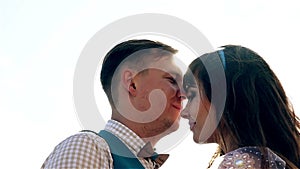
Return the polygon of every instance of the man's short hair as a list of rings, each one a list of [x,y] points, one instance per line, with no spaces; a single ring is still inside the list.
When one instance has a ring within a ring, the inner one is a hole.
[[[116,71],[121,63],[127,59],[130,62],[135,62],[134,64],[140,63],[143,62],[143,58],[145,55],[149,56],[153,54],[159,57],[168,53],[168,55],[177,53],[177,50],[168,45],[164,44],[160,42],[143,39],[141,40],[129,40],[121,43],[117,45],[108,52],[105,57],[103,61],[101,72],[100,74],[101,82],[103,89],[108,97],[109,100],[112,104],[111,95],[111,86],[113,76]],[[130,55],[135,55],[135,56],[128,59]],[[146,53],[144,52],[138,52],[141,51],[147,51]],[[155,50],[155,49],[159,49],[160,50]]]

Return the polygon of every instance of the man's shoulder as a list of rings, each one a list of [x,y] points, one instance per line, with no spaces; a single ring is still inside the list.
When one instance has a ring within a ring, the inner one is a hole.
[[[62,146],[64,147],[67,145],[80,145],[84,146],[85,145],[94,146],[98,149],[108,149],[109,151],[109,147],[106,141],[96,133],[91,131],[80,131],[82,132],[78,132],[75,134],[70,136],[61,142],[58,146],[58,147]]]
[[[99,136],[95,133],[89,132],[79,132],[70,136],[64,140],[59,143],[45,161],[41,168],[100,168],[111,168],[108,166],[112,166],[112,159],[109,147],[105,140]]]
[[[94,152],[103,154],[104,153],[108,155],[109,153],[110,155],[110,149],[106,141],[101,137],[95,133],[91,132],[85,132],[87,131],[83,132],[78,132],[68,137],[62,141],[57,145],[55,147],[52,153],[53,154],[60,154],[65,153],[69,154],[70,152],[81,151]]]

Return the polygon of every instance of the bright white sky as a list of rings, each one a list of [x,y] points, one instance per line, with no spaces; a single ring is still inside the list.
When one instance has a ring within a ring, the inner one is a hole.
[[[218,0],[204,1],[154,0],[150,1],[128,0],[118,1],[114,0],[108,1],[98,1],[94,0],[80,1],[69,0],[61,1],[56,0],[48,1],[0,0],[0,105],[2,136],[0,141],[1,163],[1,168],[39,168],[45,159],[56,145],[65,138],[81,130],[75,111],[73,101],[73,77],[76,64],[81,51],[87,42],[95,33],[108,24],[126,16],[142,13],[160,13],[172,15],[183,19],[197,27],[209,40],[215,48],[227,44],[237,44],[246,46],[262,55],[280,79],[299,116],[300,112],[300,94],[298,89],[300,85],[298,60],[299,55],[300,23],[300,6],[298,2],[289,0],[283,1],[252,0],[247,2],[235,0]],[[194,144],[190,134],[186,139],[169,152],[171,154],[170,158],[162,168],[205,168],[214,150],[212,146]]]

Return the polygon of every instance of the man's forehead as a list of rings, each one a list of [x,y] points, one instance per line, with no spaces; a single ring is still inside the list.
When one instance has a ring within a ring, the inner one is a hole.
[[[162,58],[156,61],[149,64],[148,67],[149,68],[159,69],[160,70],[179,78],[180,77],[182,77],[182,72],[180,68],[175,63],[173,59],[173,57],[166,57]]]

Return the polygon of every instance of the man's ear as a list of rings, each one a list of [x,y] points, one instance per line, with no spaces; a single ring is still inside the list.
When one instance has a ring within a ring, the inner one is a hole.
[[[121,80],[123,88],[127,91],[128,91],[129,94],[133,96],[136,96],[136,87],[134,82],[134,78],[135,74],[133,70],[129,69],[125,69],[122,73],[122,78]]]

